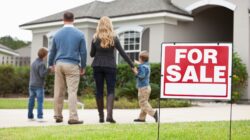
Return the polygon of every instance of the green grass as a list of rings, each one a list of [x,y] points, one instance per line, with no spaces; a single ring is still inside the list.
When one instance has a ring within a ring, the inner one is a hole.
[[[157,124],[134,124],[112,125],[107,124],[103,125],[89,125],[67,126],[57,126],[35,127],[11,128],[0,129],[0,139],[3,140],[156,140],[157,136]],[[227,140],[228,138],[229,126],[229,122],[196,122],[192,123],[179,123],[165,124],[161,124],[160,139],[163,140]],[[232,127],[232,140],[250,140],[250,121],[234,121]]]
[[[20,98],[21,99],[16,98],[18,99],[2,98],[0,98],[0,109],[26,109],[28,105],[28,99]],[[53,109],[53,101],[44,101],[44,109]],[[64,108],[68,108],[68,103],[65,103],[64,106]],[[35,105],[35,109],[37,104],[37,102]],[[79,107],[80,109],[80,106]]]
[[[26,109],[28,104],[28,99],[20,98],[0,98],[0,109]],[[135,100],[129,100],[125,98],[121,98],[117,101],[115,101],[114,106],[114,108],[119,109],[134,109],[139,108],[138,101],[134,99]],[[161,102],[161,107],[165,108],[168,107],[187,107],[191,106],[191,103],[183,100],[164,100],[162,101]],[[82,100],[80,101],[84,103],[84,108],[87,109],[95,109],[96,107],[96,102],[94,98],[84,98],[84,97],[80,99]],[[53,101],[47,101],[45,100],[44,104],[44,108],[47,109],[53,109]],[[157,108],[158,106],[158,101],[156,100],[150,100],[150,102],[153,108]],[[64,105],[65,110],[67,107],[68,109],[68,105],[66,102]],[[103,100],[106,102],[106,99]],[[79,104],[79,108],[81,107]]]

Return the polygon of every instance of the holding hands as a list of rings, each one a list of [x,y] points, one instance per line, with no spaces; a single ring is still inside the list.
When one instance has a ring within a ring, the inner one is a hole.
[[[136,75],[138,74],[138,70],[135,66],[134,68],[132,68],[133,73]]]
[[[80,72],[80,76],[83,76],[85,73],[85,69],[82,69],[81,67]]]

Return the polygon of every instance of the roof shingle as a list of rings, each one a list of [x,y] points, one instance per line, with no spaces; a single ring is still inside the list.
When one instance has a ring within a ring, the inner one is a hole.
[[[56,14],[45,17],[37,20],[20,25],[21,27],[23,26],[32,25],[36,24],[53,22],[60,21],[62,20],[62,16],[65,11],[70,11],[74,13],[76,19],[87,18],[99,19],[100,17],[104,16],[108,16],[112,18],[115,17],[119,17],[133,15],[137,15],[151,13],[164,12],[168,12],[183,15],[190,16],[187,12],[180,9],[173,5],[170,1],[171,0],[117,0],[109,2],[94,1],[90,3],[71,9],[60,12]]]

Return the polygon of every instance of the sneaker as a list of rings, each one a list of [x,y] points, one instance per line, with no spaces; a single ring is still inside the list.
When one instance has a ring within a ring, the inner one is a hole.
[[[42,118],[37,118],[37,121],[41,123],[46,121]]]
[[[29,121],[35,121],[35,119],[33,118],[28,118]]]
[[[83,121],[75,120],[69,120],[68,123],[70,125],[79,124],[83,124]]]
[[[147,122],[145,120],[137,119],[135,119],[134,122]]]
[[[155,120],[155,122],[158,122],[158,114],[157,109],[153,117]]]

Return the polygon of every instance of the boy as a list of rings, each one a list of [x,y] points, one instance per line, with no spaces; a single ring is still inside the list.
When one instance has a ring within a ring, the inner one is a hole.
[[[32,63],[30,73],[29,90],[29,94],[28,113],[28,119],[32,120],[34,119],[33,110],[35,102],[35,97],[37,97],[37,115],[38,121],[43,121],[43,108],[44,92],[45,76],[47,75],[48,71],[44,62],[45,59],[47,58],[48,50],[44,48],[40,48],[38,52],[38,58]]]
[[[154,111],[148,101],[151,93],[151,88],[149,83],[150,81],[150,66],[148,62],[149,56],[148,52],[146,51],[142,51],[139,55],[139,63],[137,60],[135,63],[139,64],[138,69],[136,68],[133,69],[134,74],[135,72],[137,82],[138,94],[139,106],[140,104],[141,111],[138,119],[135,119],[134,122],[145,122],[146,116],[148,114],[154,118],[157,123],[158,121],[158,116],[157,111]]]

